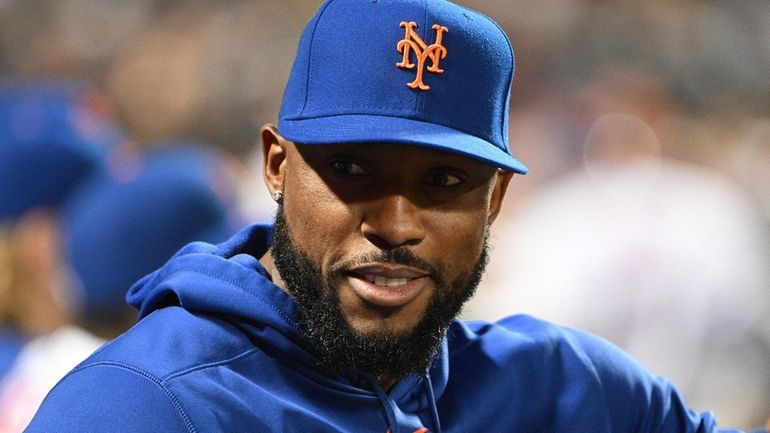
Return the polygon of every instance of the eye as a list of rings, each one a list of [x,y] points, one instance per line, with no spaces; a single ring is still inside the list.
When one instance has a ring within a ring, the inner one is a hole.
[[[343,174],[351,176],[367,176],[369,173],[360,165],[350,161],[339,160],[341,161],[335,161],[331,163],[332,168],[337,171]]]
[[[445,187],[452,187],[460,184],[464,181],[460,177],[444,171],[436,172],[429,175],[427,183],[434,186]]]

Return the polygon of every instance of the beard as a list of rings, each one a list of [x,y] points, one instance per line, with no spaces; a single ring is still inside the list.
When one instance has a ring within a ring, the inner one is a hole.
[[[286,221],[283,205],[279,204],[275,220],[272,250],[273,261],[285,284],[286,289],[299,307],[300,322],[325,364],[336,369],[354,368],[377,377],[389,377],[399,379],[413,373],[421,374],[426,372],[439,349],[449,324],[460,312],[466,301],[472,297],[482,278],[488,259],[488,227],[485,233],[479,257],[469,272],[448,283],[434,267],[418,257],[406,247],[363,254],[332,267],[326,275],[295,242]],[[430,271],[436,287],[422,317],[411,330],[399,332],[387,331],[358,332],[349,324],[340,304],[337,285],[357,263],[386,263],[417,267]]]

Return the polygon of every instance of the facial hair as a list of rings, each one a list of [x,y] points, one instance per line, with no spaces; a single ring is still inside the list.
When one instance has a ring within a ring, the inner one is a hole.
[[[301,248],[292,236],[286,220],[283,205],[279,204],[275,220],[272,253],[274,263],[289,293],[299,307],[301,324],[326,365],[338,369],[353,368],[377,377],[389,377],[399,379],[413,373],[421,374],[426,372],[439,349],[443,338],[451,320],[458,315],[466,301],[472,297],[482,278],[488,259],[488,228],[485,234],[479,257],[469,272],[447,283],[436,269],[424,260],[417,257],[407,246],[360,255],[332,267],[326,276]],[[377,331],[373,332],[359,332],[350,326],[341,308],[337,284],[356,263],[386,263],[403,265],[429,270],[436,286],[435,290],[422,317],[412,330],[400,332]]]

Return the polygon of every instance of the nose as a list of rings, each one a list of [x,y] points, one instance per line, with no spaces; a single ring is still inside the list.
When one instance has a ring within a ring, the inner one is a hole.
[[[386,249],[392,249],[404,246],[411,246],[419,244],[425,238],[425,229],[421,221],[421,210],[405,196],[396,194],[390,194],[366,203],[361,226],[362,233],[370,242],[379,248]]]

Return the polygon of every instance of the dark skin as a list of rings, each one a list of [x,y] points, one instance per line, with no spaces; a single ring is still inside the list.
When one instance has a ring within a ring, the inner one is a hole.
[[[283,191],[285,215],[293,237],[325,276],[334,267],[351,268],[337,285],[339,301],[347,321],[354,330],[363,334],[375,331],[399,334],[411,331],[422,316],[436,287],[434,278],[437,273],[446,281],[454,281],[469,273],[480,254],[486,229],[498,216],[507,186],[513,174],[465,157],[442,151],[395,144],[378,144],[300,145],[284,139],[273,125],[266,125],[262,130],[265,181],[271,191]],[[407,266],[357,261],[363,254],[406,246],[425,262],[427,266]],[[269,251],[259,259],[278,286],[286,290]],[[380,378],[380,384],[387,390],[400,378]]]

